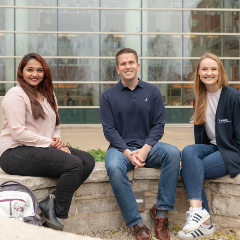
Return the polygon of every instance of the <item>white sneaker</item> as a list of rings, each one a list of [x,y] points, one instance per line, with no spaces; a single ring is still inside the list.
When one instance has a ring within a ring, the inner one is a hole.
[[[183,228],[183,232],[186,234],[196,229],[204,222],[208,219],[210,218],[210,216],[208,212],[204,209],[200,210],[195,210],[191,207],[190,207],[186,214],[186,217],[187,221],[184,227]]]
[[[204,238],[208,238],[212,236],[214,234],[215,230],[214,226],[213,225],[208,229],[204,228],[201,226],[197,229],[186,234],[182,231],[179,231],[178,233],[178,237],[182,239],[195,239]]]

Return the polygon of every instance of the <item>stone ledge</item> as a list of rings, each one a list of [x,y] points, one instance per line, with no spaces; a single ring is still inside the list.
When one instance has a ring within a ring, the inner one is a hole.
[[[31,189],[33,190],[52,187],[56,187],[57,179],[48,178],[42,177],[20,176],[16,175],[9,175],[5,173],[1,168],[0,170],[0,183],[4,182],[5,181],[12,180],[17,181],[27,186]],[[135,180],[158,180],[160,176],[161,170],[161,169],[140,168],[140,169],[135,170],[128,172],[128,176],[130,181]],[[109,177],[108,179],[107,173],[104,162],[97,162],[93,171],[89,177],[85,182],[86,183],[90,183],[109,182]],[[234,178],[230,178],[230,175],[229,175],[219,178],[211,180],[205,180],[206,183],[214,182],[215,183],[223,183],[236,184],[240,184],[240,174]]]

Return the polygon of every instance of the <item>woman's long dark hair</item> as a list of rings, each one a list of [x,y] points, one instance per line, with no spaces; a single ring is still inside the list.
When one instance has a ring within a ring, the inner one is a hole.
[[[60,125],[60,120],[59,115],[57,110],[57,106],[54,95],[53,90],[52,78],[50,69],[48,65],[44,59],[39,55],[35,53],[30,53],[26,55],[25,55],[23,59],[21,61],[18,67],[17,78],[17,80],[19,84],[27,95],[29,97],[31,105],[33,118],[36,120],[40,118],[45,119],[45,114],[42,106],[39,101],[37,97],[37,90],[33,87],[28,84],[24,79],[22,75],[23,69],[31,59],[35,59],[42,64],[43,69],[44,73],[44,77],[40,84],[37,86],[39,91],[47,98],[47,100],[52,108],[56,115],[56,126]]]

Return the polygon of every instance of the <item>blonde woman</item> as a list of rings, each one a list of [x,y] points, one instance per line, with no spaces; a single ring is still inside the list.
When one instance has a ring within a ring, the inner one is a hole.
[[[208,237],[214,235],[214,228],[210,220],[208,204],[206,193],[203,186],[203,179],[215,179],[230,174],[230,177],[233,178],[240,173],[240,95],[237,90],[228,86],[228,80],[223,66],[220,60],[216,55],[209,53],[205,53],[200,59],[197,65],[194,80],[195,84],[194,88],[195,94],[194,114],[191,121],[194,125],[195,144],[185,147],[182,154],[182,163],[181,176],[185,186],[190,204],[190,208],[187,214],[187,221],[182,231],[179,232],[178,236],[183,239],[194,239]]]

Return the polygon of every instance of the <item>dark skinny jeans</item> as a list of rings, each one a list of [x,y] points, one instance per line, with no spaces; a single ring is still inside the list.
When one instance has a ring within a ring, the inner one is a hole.
[[[55,198],[55,209],[57,217],[66,219],[67,218],[73,194],[88,177],[91,173],[95,165],[95,160],[90,154],[70,147],[71,154],[52,147],[45,148],[26,146],[19,146],[19,147],[7,149],[0,158],[0,165],[3,171],[7,173],[7,174],[25,176],[59,178],[56,188],[54,192]]]

